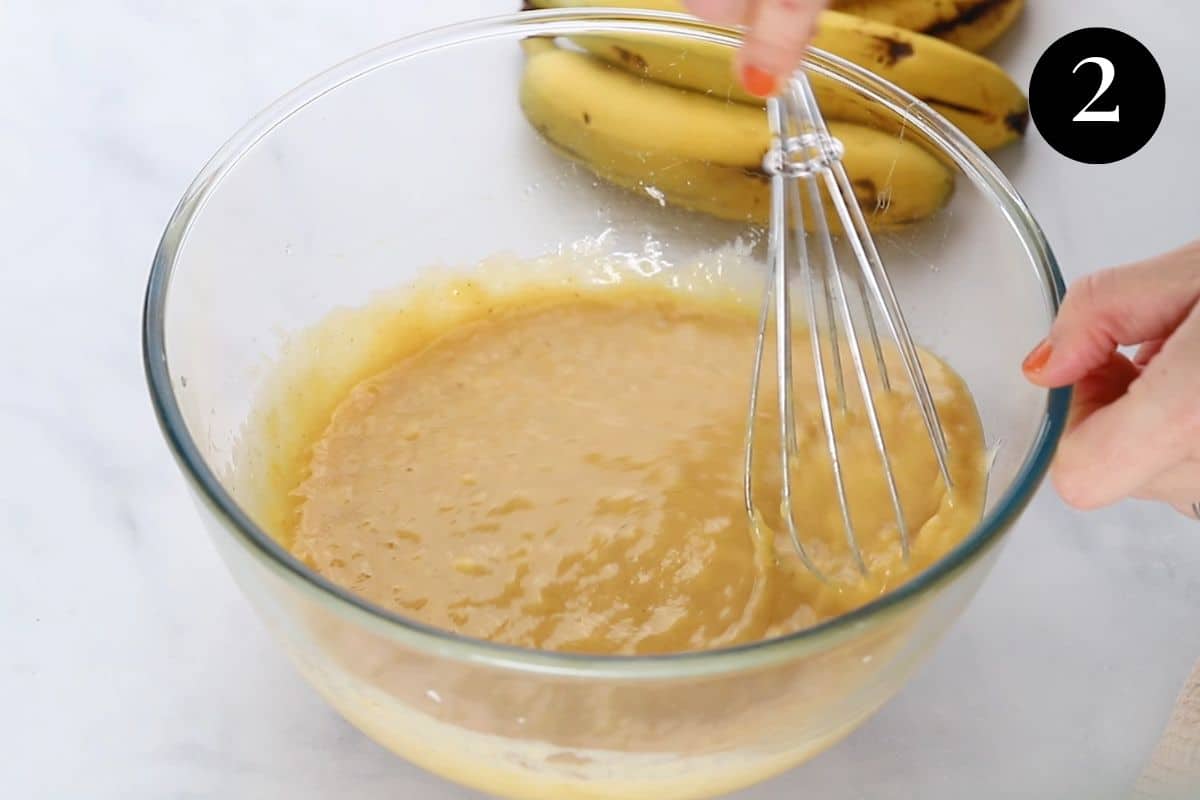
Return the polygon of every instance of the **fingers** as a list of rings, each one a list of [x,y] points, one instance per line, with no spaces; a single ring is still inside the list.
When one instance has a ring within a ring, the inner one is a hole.
[[[703,18],[722,25],[738,25],[747,24],[750,6],[750,0],[686,0],[684,4],[688,11],[698,17]]]
[[[814,32],[819,14],[826,4],[826,0],[757,0],[753,7],[745,42],[739,54],[739,77],[746,91],[762,96],[773,94],[780,80],[786,78],[799,67]]]
[[[1093,369],[1106,363],[1118,345],[1132,345],[1163,338],[1170,334],[1200,298],[1200,241],[1182,249],[1142,262],[1093,274],[1074,284],[1069,290],[1048,338],[1031,353],[1024,366],[1027,377],[1037,384],[1050,387],[1073,384]]]
[[[798,68],[814,32],[818,15],[829,0],[686,0],[685,7],[695,15],[722,24],[747,26],[745,42],[739,54],[738,77],[744,89],[753,94],[764,97],[775,93],[780,81]]]
[[[1105,362],[1077,383],[1081,395],[1073,411],[1072,426],[1061,441],[1051,475],[1057,490],[1069,504],[1082,509],[1096,508],[1161,485],[1161,477],[1173,467],[1190,459],[1200,448],[1200,306],[1196,307],[1167,339],[1157,357],[1134,377],[1130,377],[1137,368],[1124,357],[1110,353]],[[1171,488],[1171,492],[1200,492],[1200,485]],[[1117,395],[1122,382],[1127,388]],[[1170,502],[1180,502],[1173,493]]]
[[[1111,404],[1125,395],[1133,381],[1139,377],[1141,370],[1121,354],[1113,352],[1110,356],[1109,361],[1086,376],[1075,385],[1068,417],[1067,430],[1071,431],[1097,411]]]
[[[1058,490],[1069,504],[1084,509],[1100,507],[1130,495],[1162,500],[1189,514],[1200,494],[1200,368],[1200,246],[1200,242],[1151,260],[1095,274],[1071,286],[1049,337],[1029,354],[1023,366],[1028,379],[1043,386],[1076,385],[1066,434],[1061,441],[1051,476]],[[1132,362],[1117,352],[1117,346],[1141,345]]]

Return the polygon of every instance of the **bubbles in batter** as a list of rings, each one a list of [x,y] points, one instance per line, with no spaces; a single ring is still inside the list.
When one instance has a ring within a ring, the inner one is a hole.
[[[913,541],[912,560],[905,563],[879,460],[855,396],[839,422],[843,462],[862,548],[872,571],[867,581],[858,576],[845,545],[819,414],[806,340],[794,347],[799,453],[793,472],[797,520],[817,562],[837,580],[825,585],[806,572],[785,537],[755,537],[742,500],[743,435],[758,308],[728,293],[695,290],[701,283],[629,278],[600,285],[551,279],[503,289],[465,282],[411,295],[409,314],[393,314],[373,341],[390,341],[390,355],[335,399],[334,410],[307,427],[312,432],[282,483],[292,489],[281,538],[312,569],[383,607],[467,635],[526,647],[590,653],[666,653],[728,646],[800,630],[872,600],[940,557],[970,531],[980,516],[984,495],[985,453],[980,423],[967,387],[947,365],[923,353],[927,375],[946,431],[956,485],[953,501],[947,496],[914,399],[902,391],[876,398]],[[767,399],[756,474],[764,498],[778,495],[776,412]],[[419,306],[454,295],[457,311],[435,325]]]

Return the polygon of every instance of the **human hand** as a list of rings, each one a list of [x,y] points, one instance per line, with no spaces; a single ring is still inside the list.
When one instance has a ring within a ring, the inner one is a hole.
[[[789,75],[799,67],[808,44],[814,32],[818,15],[829,0],[684,0],[690,13],[720,24],[746,26],[745,42],[739,53],[737,65],[738,78],[747,92],[764,97],[774,94],[780,79]]]
[[[1089,275],[1070,288],[1048,338],[1031,352],[1022,366],[1028,379],[1044,387],[1075,386],[1067,428],[1052,466],[1052,481],[1067,503],[1081,509],[1097,508],[1129,496],[1167,502],[1183,513],[1200,519],[1200,241],[1180,249],[1142,262]],[[1117,351],[1118,346],[1140,346],[1132,360]]]

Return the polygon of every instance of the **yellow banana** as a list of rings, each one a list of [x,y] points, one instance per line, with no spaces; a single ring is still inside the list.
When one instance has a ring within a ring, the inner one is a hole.
[[[993,62],[948,43],[892,26],[830,11],[823,13],[814,44],[868,69],[902,87],[941,113],[984,149],[994,150],[1023,136],[1028,120],[1028,103],[1020,88]],[[742,102],[762,103],[741,90],[734,81],[731,49],[717,45],[667,37],[630,34],[619,37],[597,36],[577,37],[576,42],[596,56],[654,80]],[[856,92],[830,80],[813,80],[818,101],[826,117],[877,125],[893,131],[898,122],[863,100]],[[593,5],[614,0],[531,0],[538,8]],[[672,0],[615,0],[625,6],[682,7]]]
[[[832,7],[839,11],[859,17],[896,26],[941,39],[973,52],[980,52],[991,45],[1013,26],[1023,9],[1026,0],[833,0]]]
[[[520,102],[527,119],[558,151],[582,163],[605,180],[674,205],[729,220],[766,224],[771,182],[760,166],[771,141],[764,113],[756,107],[722,101],[640,78],[583,53],[559,48],[546,40],[531,40],[520,88]],[[852,123],[831,122],[831,133],[845,145],[844,163],[868,222],[874,228],[883,229],[926,218],[944,205],[953,190],[953,172],[913,143]]]

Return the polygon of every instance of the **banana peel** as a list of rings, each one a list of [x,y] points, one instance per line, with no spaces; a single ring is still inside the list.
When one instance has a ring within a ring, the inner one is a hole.
[[[770,178],[761,165],[772,142],[765,115],[758,107],[726,101],[644,79],[584,53],[559,47],[544,38],[525,41],[527,58],[520,85],[520,105],[529,122],[560,153],[586,166],[601,178],[627,189],[660,198],[669,204],[724,219],[762,225],[767,223],[770,200]],[[856,123],[831,121],[830,132],[845,146],[844,164],[869,226],[875,230],[893,229],[928,217],[945,205],[953,191],[955,173],[916,144]],[[826,216],[832,224],[838,217],[826,198]],[[805,225],[812,229],[812,210],[806,210]]]
[[[995,150],[1022,138],[1028,125],[1028,102],[1021,90],[996,63],[944,41],[885,24],[830,11],[823,13],[813,45],[840,56],[895,83],[938,111],[983,149]],[[662,36],[631,34],[620,36],[581,36],[571,39],[593,55],[643,77],[725,99],[761,106],[762,100],[744,92],[734,79],[733,50],[717,44]],[[825,117],[876,126],[897,134],[903,122],[872,103],[855,90],[830,79],[814,76],[813,87]],[[678,10],[683,6],[668,0],[617,0],[617,6]],[[596,5],[584,0],[530,0],[529,5],[542,8]]]

